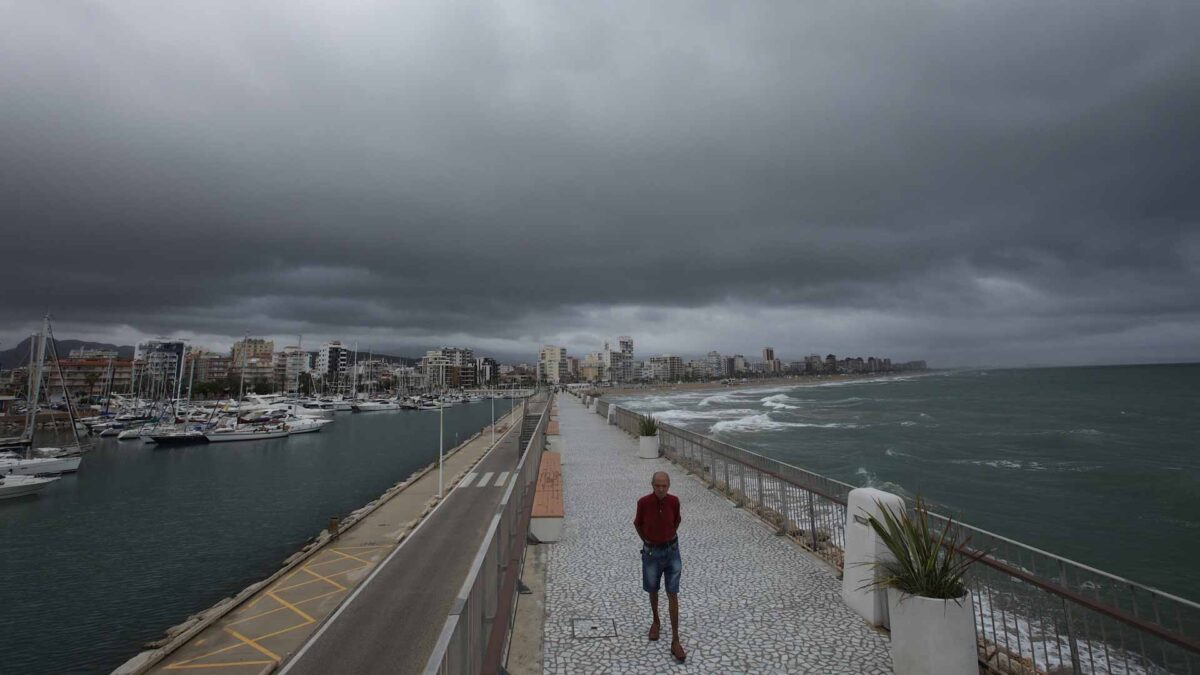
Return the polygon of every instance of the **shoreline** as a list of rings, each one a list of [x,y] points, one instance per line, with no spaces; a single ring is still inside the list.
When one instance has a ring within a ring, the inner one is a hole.
[[[704,382],[688,382],[671,384],[640,386],[628,386],[605,388],[600,389],[601,396],[616,395],[626,396],[644,394],[679,393],[691,391],[730,390],[746,390],[772,386],[814,386],[828,383],[904,376],[911,373],[873,373],[871,374],[847,374],[804,376],[790,376],[750,379],[728,383],[716,381]]]

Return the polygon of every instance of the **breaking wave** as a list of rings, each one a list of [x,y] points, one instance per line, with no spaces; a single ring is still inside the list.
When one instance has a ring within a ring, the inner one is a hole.
[[[724,432],[735,431],[740,432],[763,431],[777,431],[792,428],[857,428],[858,424],[846,423],[821,423],[785,422],[771,419],[769,412],[744,416],[737,419],[719,421],[710,427],[711,432]]]
[[[794,402],[796,401],[786,394],[776,394],[776,395],[765,397],[759,401],[765,407],[777,409],[797,409],[800,407],[787,402]]]
[[[654,417],[660,421],[668,423],[683,423],[700,420],[710,420],[726,418],[740,418],[757,414],[757,411],[749,409],[723,409],[699,411],[695,410],[673,409],[654,413]]]
[[[699,401],[698,406],[708,406],[717,403],[729,403],[737,400],[734,394],[719,394],[708,396]]]

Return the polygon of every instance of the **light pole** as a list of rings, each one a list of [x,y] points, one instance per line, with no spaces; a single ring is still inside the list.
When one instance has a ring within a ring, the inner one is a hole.
[[[439,499],[443,497],[443,465],[444,411],[444,401],[439,401],[439,475],[439,491],[438,493]]]
[[[492,435],[491,445],[494,446],[496,442],[495,437],[496,428],[495,409],[495,402],[494,391],[493,394],[490,398],[491,398],[491,410],[492,422],[491,437]]]

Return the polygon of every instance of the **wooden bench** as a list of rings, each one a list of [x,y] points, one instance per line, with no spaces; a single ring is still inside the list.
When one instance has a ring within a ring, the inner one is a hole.
[[[530,533],[541,542],[556,542],[561,538],[564,514],[561,460],[560,454],[555,452],[544,452],[542,456],[531,514]]]

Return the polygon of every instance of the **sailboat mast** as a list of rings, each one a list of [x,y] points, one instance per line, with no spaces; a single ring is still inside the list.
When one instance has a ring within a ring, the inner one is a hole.
[[[237,404],[237,412],[235,416],[235,421],[234,428],[237,429],[240,421],[240,417],[242,413],[242,401],[244,397],[244,386],[246,358],[246,340],[248,340],[248,335],[245,335],[241,352],[242,359],[240,378],[240,387],[239,396]]]
[[[36,419],[39,403],[45,344],[43,335],[39,333],[32,336],[31,353],[29,373],[29,395],[26,428],[27,439],[31,448],[36,426]]]
[[[352,400],[357,400],[357,394],[358,372],[357,368],[358,350],[358,344],[356,341],[353,365],[351,370],[352,384]]]
[[[57,352],[50,323],[49,314],[44,319],[44,340],[49,339],[49,348],[63,392],[69,417],[69,422],[75,439],[76,449],[83,449],[76,420],[75,409],[68,390],[65,378]]]

